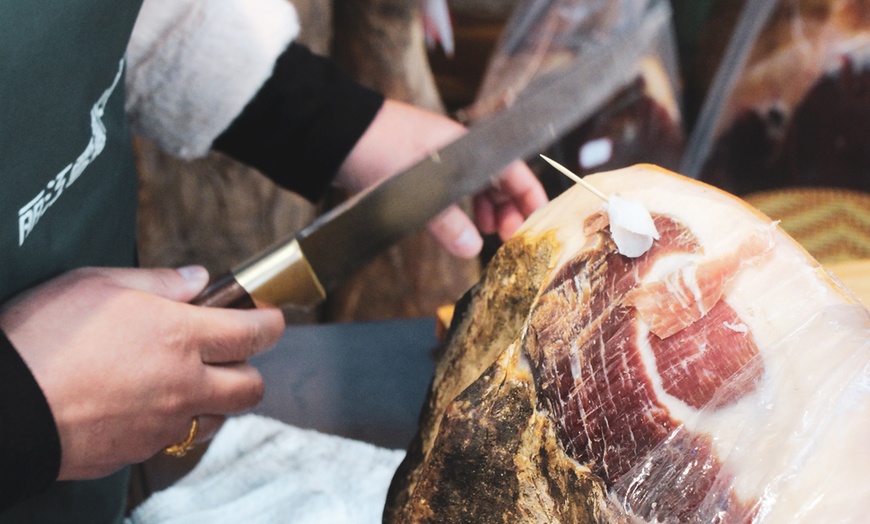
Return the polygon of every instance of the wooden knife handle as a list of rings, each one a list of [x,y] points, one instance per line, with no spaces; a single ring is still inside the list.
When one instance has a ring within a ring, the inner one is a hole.
[[[191,304],[209,307],[217,307],[237,309],[253,309],[257,307],[249,294],[238,282],[233,274],[230,273],[212,283],[196,297],[191,302]]]

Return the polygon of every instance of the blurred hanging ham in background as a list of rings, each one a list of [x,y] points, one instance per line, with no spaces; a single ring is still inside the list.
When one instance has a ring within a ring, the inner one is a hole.
[[[711,133],[711,146],[700,173],[700,179],[739,195],[785,187],[834,187],[870,191],[870,178],[865,175],[870,164],[870,94],[870,4],[863,0],[777,0],[770,18],[755,41],[719,26],[733,22],[739,2],[717,2],[710,17],[708,29],[701,38],[699,55],[707,64],[716,64],[723,33],[735,42],[749,42],[751,51],[746,66],[733,72],[724,82],[734,85],[722,98],[711,100],[722,108],[719,118],[695,129],[694,134]],[[743,9],[735,25],[751,14]]]

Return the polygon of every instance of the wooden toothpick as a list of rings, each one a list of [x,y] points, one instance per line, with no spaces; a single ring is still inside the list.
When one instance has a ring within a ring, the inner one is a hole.
[[[552,166],[563,174],[595,195],[604,201],[609,203],[609,199],[606,195],[590,184],[557,162],[542,154],[540,156]]]

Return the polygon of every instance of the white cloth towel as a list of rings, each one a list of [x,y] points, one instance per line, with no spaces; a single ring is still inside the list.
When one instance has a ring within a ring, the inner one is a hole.
[[[127,524],[237,523],[252,524],[267,523],[322,524],[326,523],[359,524],[380,523],[388,486],[395,471],[404,456],[404,451],[384,449],[362,442],[293,427],[275,420],[255,415],[246,415],[226,421],[197,466],[176,484],[151,496],[137,508],[127,520]]]

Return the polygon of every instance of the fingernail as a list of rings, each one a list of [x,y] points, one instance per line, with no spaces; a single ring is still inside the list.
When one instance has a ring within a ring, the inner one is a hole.
[[[207,284],[209,277],[208,271],[204,267],[197,265],[190,265],[177,268],[177,271],[187,283],[193,286],[203,287]]]
[[[482,239],[476,231],[472,228],[466,228],[456,240],[454,244],[459,254],[466,257],[472,257],[478,254],[482,247]]]

